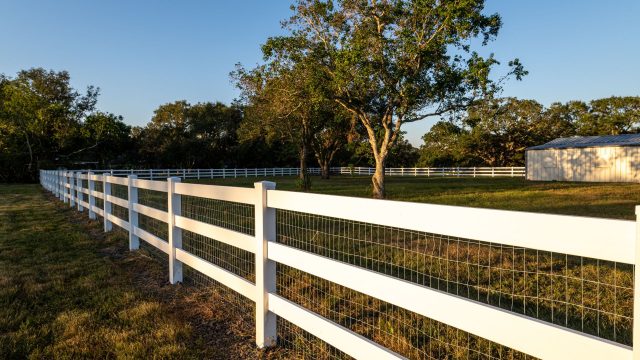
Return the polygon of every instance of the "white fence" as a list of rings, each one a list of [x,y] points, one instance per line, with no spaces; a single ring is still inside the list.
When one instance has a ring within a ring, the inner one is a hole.
[[[637,264],[639,260],[638,235],[640,222],[435,205],[279,191],[271,182],[256,182],[254,188],[243,188],[181,183],[179,178],[170,178],[165,181],[142,180],[133,175],[125,177],[79,172],[41,171],[40,179],[42,186],[79,211],[87,211],[90,218],[103,217],[105,232],[117,225],[129,233],[129,249],[137,250],[140,238],[168,255],[171,284],[182,281],[182,265],[187,265],[255,302],[256,344],[261,347],[276,344],[276,317],[283,318],[349,355],[361,359],[403,358],[379,344],[280,296],[275,287],[276,263],[283,264],[494,342],[539,358],[554,359],[640,359],[640,353],[627,346],[508,311],[292,247],[276,242],[276,209],[286,210],[410,230],[471,239],[627,264]],[[183,216],[180,205],[183,196],[222,200],[255,206],[255,237]],[[255,253],[255,283],[239,276],[182,249],[182,230],[186,230]],[[138,189],[145,189],[167,193],[167,212],[138,203]],[[163,240],[137,226],[139,213],[168,224],[168,241]],[[112,196],[111,184],[127,186],[128,200]],[[128,209],[128,220],[113,216],[111,203]],[[640,331],[634,320],[633,329],[634,344],[640,342]],[[638,296],[634,296],[633,318],[639,319]],[[635,295],[640,289],[639,277],[634,278]],[[103,193],[95,191],[96,182],[102,182]],[[104,199],[104,207],[96,207],[96,198]]]
[[[385,174],[391,176],[410,176],[433,177],[525,177],[525,167],[434,167],[428,168],[385,168]],[[373,175],[376,168],[364,167],[336,167],[331,169],[331,172],[336,174],[351,175]],[[320,168],[313,168],[309,171],[314,174],[320,174]]]
[[[114,176],[136,175],[140,178],[149,179],[165,179],[172,176],[189,179],[238,178],[242,177],[275,176],[291,176],[299,174],[300,168],[222,168],[218,169],[126,169],[92,170],[96,173],[108,173]],[[442,167],[440,168],[386,168],[385,173],[390,176],[450,177],[525,177],[525,167]],[[332,167],[330,170],[331,174],[350,175],[373,175],[376,168],[364,167]],[[312,167],[308,169],[310,174],[317,175],[321,173],[320,168]]]

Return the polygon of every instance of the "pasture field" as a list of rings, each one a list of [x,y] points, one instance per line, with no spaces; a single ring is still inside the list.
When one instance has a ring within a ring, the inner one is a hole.
[[[626,219],[635,219],[635,205],[640,205],[640,184],[632,183],[604,183],[536,182],[528,181],[522,178],[475,178],[397,177],[387,176],[387,198],[394,200],[523,211],[571,215]],[[311,192],[335,195],[365,197],[369,197],[371,192],[370,176],[357,176],[339,175],[325,181],[319,177],[312,177],[312,187]],[[187,180],[191,182],[208,183],[229,186],[253,186],[254,182],[264,179],[250,177],[248,178],[201,180]],[[278,190],[296,191],[296,177],[274,177],[265,180],[276,182]]]
[[[255,358],[268,355],[254,349],[252,328],[232,317],[219,301],[220,297],[209,290],[167,285],[166,270],[145,251],[128,252],[126,235],[121,232],[103,233],[101,224],[54,200],[37,185],[14,185],[0,184],[0,358],[194,358]]]

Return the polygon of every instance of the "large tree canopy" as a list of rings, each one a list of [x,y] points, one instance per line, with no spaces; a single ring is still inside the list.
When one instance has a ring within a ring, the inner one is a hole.
[[[384,170],[389,152],[397,140],[403,123],[413,121],[462,109],[471,104],[475,99],[492,94],[500,86],[489,77],[492,67],[498,63],[492,56],[486,58],[471,50],[471,43],[478,37],[483,45],[495,38],[501,25],[500,17],[496,14],[484,15],[484,1],[421,1],[299,0],[292,8],[295,14],[284,24],[290,31],[289,35],[269,39],[265,46],[269,60],[277,62],[298,62],[302,53],[307,61],[314,61],[316,69],[324,72],[331,90],[331,97],[364,126],[375,162],[376,170],[372,180],[374,197],[384,198]],[[526,73],[516,59],[509,64],[513,66],[512,73],[519,77]]]
[[[20,71],[15,78],[0,76],[0,151],[0,181],[17,180],[33,180],[37,178],[37,170],[41,164],[48,164],[63,156],[74,152],[81,144],[81,125],[86,116],[94,110],[99,90],[89,86],[83,95],[71,87],[69,74],[65,71],[58,72],[45,70],[41,68],[33,69]]]
[[[267,63],[250,70],[243,69],[240,65],[232,75],[242,93],[241,101],[245,104],[245,117],[241,132],[245,140],[265,135],[269,140],[284,139],[298,146],[301,187],[307,191],[310,186],[307,165],[308,155],[312,150],[322,169],[322,178],[329,178],[328,170],[333,156],[345,142],[352,123],[348,113],[330,99],[327,75],[318,69],[315,59],[295,51],[287,52],[285,57],[274,54],[270,43],[262,47]]]

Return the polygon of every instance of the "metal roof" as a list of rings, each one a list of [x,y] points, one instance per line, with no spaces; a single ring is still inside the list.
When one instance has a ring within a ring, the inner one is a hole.
[[[620,135],[588,136],[578,136],[555,139],[545,144],[527,148],[527,150],[538,150],[558,148],[578,148],[593,147],[616,146],[640,146],[640,134],[624,134]]]

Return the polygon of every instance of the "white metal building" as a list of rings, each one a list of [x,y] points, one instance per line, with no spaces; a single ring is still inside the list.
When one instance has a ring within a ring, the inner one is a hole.
[[[530,180],[553,181],[620,182],[640,182],[640,134],[617,135],[559,138],[545,144],[526,149],[526,178]]]

